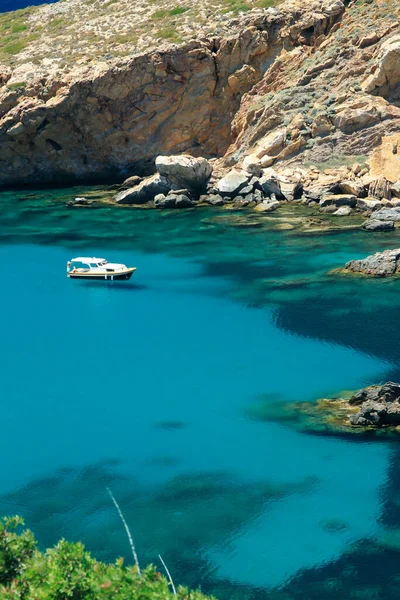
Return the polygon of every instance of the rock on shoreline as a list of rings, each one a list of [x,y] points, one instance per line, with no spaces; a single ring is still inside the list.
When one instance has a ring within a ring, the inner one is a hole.
[[[250,206],[261,211],[268,205],[268,210],[274,209],[282,203],[297,203],[317,209],[322,213],[343,217],[358,213],[370,218],[362,225],[366,231],[389,231],[395,228],[395,222],[400,221],[400,199],[394,193],[390,200],[377,194],[377,180],[363,174],[360,164],[320,172],[315,166],[308,169],[297,167],[280,169],[268,167],[258,169],[256,175],[252,166],[240,168],[236,166],[229,170],[223,169],[218,161],[182,154],[183,155],[158,156],[155,160],[156,173],[144,178],[133,175],[124,181],[114,199],[116,203],[136,205],[145,204],[149,207],[176,208],[179,204],[167,201],[162,203],[154,200],[161,194],[165,196],[182,192],[190,199],[190,207],[199,204],[217,206],[232,204],[236,209]]]
[[[388,277],[400,273],[400,249],[393,249],[379,252],[360,260],[353,260],[346,263],[344,270],[348,272],[362,274],[374,277]]]

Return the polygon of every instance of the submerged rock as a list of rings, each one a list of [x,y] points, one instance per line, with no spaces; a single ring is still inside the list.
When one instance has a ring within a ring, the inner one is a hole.
[[[394,275],[400,272],[400,248],[377,253],[360,260],[352,260],[345,264],[345,271],[363,274],[376,277],[385,277]]]

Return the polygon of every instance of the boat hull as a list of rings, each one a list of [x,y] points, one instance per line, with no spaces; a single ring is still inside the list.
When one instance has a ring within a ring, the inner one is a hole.
[[[111,272],[106,273],[74,272],[70,272],[66,275],[72,279],[89,280],[110,281],[114,281],[129,280],[134,272],[135,272],[136,268],[132,268],[123,271],[111,273]]]

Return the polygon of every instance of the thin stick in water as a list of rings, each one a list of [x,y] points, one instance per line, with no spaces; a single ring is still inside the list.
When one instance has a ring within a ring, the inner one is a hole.
[[[125,528],[131,548],[133,556],[139,574],[141,577],[141,572],[138,559],[134,545],[130,530],[127,524],[120,508],[117,502],[110,489],[106,488],[116,508]]]
[[[169,581],[172,587],[174,595],[177,596],[177,594],[172,578],[170,573],[164,561],[161,556],[160,554],[159,557],[159,558],[162,563],[167,574],[169,579]]]

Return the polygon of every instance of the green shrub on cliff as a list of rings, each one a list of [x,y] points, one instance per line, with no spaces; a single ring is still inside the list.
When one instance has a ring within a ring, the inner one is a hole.
[[[275,4],[275,0],[257,0],[256,5],[257,7],[262,8],[269,8],[274,6]]]
[[[181,38],[176,30],[168,27],[164,27],[166,28],[159,29],[157,33],[160,38],[168,40],[172,42],[174,42],[178,43],[183,38]]]
[[[10,90],[14,91],[18,91],[22,90],[26,88],[26,82],[14,82],[16,83],[8,84],[7,83],[7,88]]]
[[[113,564],[105,564],[94,559],[81,543],[72,543],[62,540],[53,548],[47,550],[43,553],[39,551],[33,533],[28,530],[17,531],[24,523],[20,516],[0,519],[0,599],[5,600],[161,600],[170,600],[174,598],[166,578],[159,573],[154,566],[149,566],[140,574],[135,566],[125,566],[122,557]],[[204,595],[196,591],[190,591],[180,586],[177,591],[177,600],[207,600]]]
[[[4,45],[3,50],[6,54],[10,54],[12,55],[17,54],[22,50],[24,49],[26,45],[24,41],[17,41]]]
[[[13,55],[18,54],[26,45],[29,35],[28,25],[26,24],[26,20],[31,13],[31,8],[14,11],[14,12],[0,14],[0,54]]]

